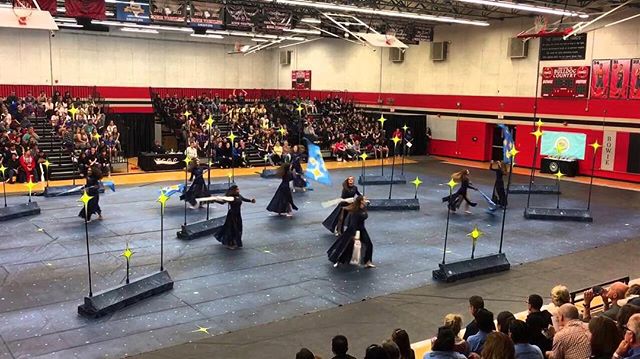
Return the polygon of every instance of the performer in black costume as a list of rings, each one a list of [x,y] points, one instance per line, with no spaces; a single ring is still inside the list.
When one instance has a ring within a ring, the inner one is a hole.
[[[249,202],[254,203],[256,202],[255,198],[251,199],[248,199],[240,195],[239,189],[237,185],[232,185],[226,192],[225,196],[233,199],[218,201],[215,202],[222,204],[228,203],[229,207],[224,224],[214,234],[215,238],[227,248],[232,249],[242,248],[242,237],[243,225],[241,215],[241,208],[242,202]]]
[[[473,187],[469,179],[469,170],[465,170],[467,169],[454,173],[451,177],[453,180],[459,182],[460,186],[456,192],[451,195],[442,198],[442,202],[448,202],[448,206],[451,211],[455,212],[460,206],[463,201],[465,201],[465,213],[471,213],[469,210],[469,206],[475,207],[478,204],[471,201],[468,196],[468,188],[472,189],[477,190],[477,188]]]
[[[99,205],[99,197],[100,181],[102,174],[98,166],[88,167],[87,172],[86,183],[83,189],[87,191],[87,195],[92,197],[88,202],[86,207],[88,214],[85,211],[84,205],[78,216],[91,222],[91,216],[94,214],[98,214],[98,219],[102,220],[103,218],[101,214],[102,213],[101,209]]]
[[[207,197],[210,195],[208,187],[203,177],[204,172],[203,168],[199,166],[199,161],[194,158],[195,164],[192,170],[192,176],[194,179],[188,190],[186,190],[184,194],[180,196],[180,200],[185,200],[189,203],[191,208],[195,208],[197,202],[196,201],[197,198]],[[199,204],[199,208],[203,208],[203,204]]]
[[[268,211],[291,217],[292,215],[292,210],[298,210],[294,203],[289,183],[293,178],[291,171],[290,164],[284,163],[278,171],[278,174],[282,180],[282,181],[267,207]]]
[[[507,198],[503,178],[506,173],[507,173],[506,166],[502,161],[495,161],[491,160],[489,168],[495,173],[496,177],[495,183],[493,188],[492,201],[499,206],[504,207],[507,205]]]
[[[301,165],[304,155],[304,147],[301,145],[294,145],[291,158],[291,170],[293,177],[293,191],[295,192],[297,188],[303,189],[301,191],[306,191],[307,182],[304,176],[304,172]]]
[[[343,233],[345,220],[347,213],[344,208],[350,204],[347,202],[340,202],[328,217],[323,221],[322,225],[337,236]],[[349,176],[342,184],[343,190],[342,188],[341,199],[352,199],[357,196],[362,196],[355,184],[355,180],[353,176]]]
[[[346,230],[336,240],[327,252],[329,260],[337,267],[341,263],[350,263],[353,252],[355,240],[359,239],[364,249],[364,255],[361,260],[365,265],[366,268],[373,268],[376,266],[372,263],[373,245],[364,224],[368,216],[366,208],[367,200],[365,196],[358,196],[353,203],[343,209],[349,213],[347,220],[348,222]]]

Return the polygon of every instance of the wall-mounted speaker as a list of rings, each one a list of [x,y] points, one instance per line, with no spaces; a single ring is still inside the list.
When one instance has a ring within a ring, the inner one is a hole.
[[[444,61],[447,59],[448,49],[448,42],[432,42],[431,45],[431,54],[430,56],[432,61]]]
[[[403,49],[392,47],[389,52],[389,60],[392,62],[397,63],[401,63],[404,61],[405,57],[405,53],[404,49]]]
[[[508,57],[512,59],[517,59],[526,58],[528,55],[528,41],[524,41],[518,38],[510,38],[509,41],[508,53]]]
[[[280,65],[285,66],[290,65],[291,63],[292,51],[287,50],[285,51],[280,51],[279,55],[280,61]]]

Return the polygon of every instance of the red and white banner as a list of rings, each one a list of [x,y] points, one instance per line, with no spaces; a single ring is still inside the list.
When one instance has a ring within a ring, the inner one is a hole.
[[[609,92],[610,72],[611,64],[612,60],[593,60],[592,63],[591,98],[608,98]]]
[[[311,70],[292,70],[292,89],[296,89],[309,90],[311,89]]]
[[[85,18],[101,20],[105,19],[106,15],[105,14],[106,8],[105,4],[105,0],[65,0],[66,16],[78,18]]]
[[[640,59],[633,59],[632,61],[630,73],[630,84],[629,99],[640,99]]]
[[[612,59],[610,82],[609,91],[609,98],[616,99],[627,99],[628,95],[631,63],[631,59]]]
[[[589,81],[590,66],[565,66],[561,67],[543,67],[541,97],[560,97],[583,98],[588,97]]]

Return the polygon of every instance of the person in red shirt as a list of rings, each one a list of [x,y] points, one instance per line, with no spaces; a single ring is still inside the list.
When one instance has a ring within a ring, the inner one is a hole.
[[[26,150],[23,154],[19,159],[20,167],[18,173],[18,182],[36,182],[36,177],[35,179],[34,173],[36,162],[33,158],[30,151]]]

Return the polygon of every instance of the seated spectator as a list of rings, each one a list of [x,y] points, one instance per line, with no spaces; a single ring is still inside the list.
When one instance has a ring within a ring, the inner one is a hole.
[[[434,341],[430,352],[428,352],[424,355],[423,359],[464,359],[467,357],[455,351],[454,352],[455,337],[456,337],[450,327],[443,326],[438,329],[438,334],[435,341]]]
[[[496,318],[497,326],[497,331],[499,331],[505,334],[508,334],[509,329],[509,325],[515,318],[513,314],[511,312],[507,311],[502,311],[504,312],[500,312]]]
[[[474,319],[466,327],[463,339],[467,340],[469,336],[476,334],[478,330],[477,322],[475,318],[477,313],[480,309],[484,309],[484,301],[482,297],[478,296],[471,296],[469,299],[469,312]]]
[[[314,355],[309,349],[305,348],[301,348],[299,352],[296,355],[296,359],[320,359]]]
[[[413,350],[410,345],[410,340],[408,334],[405,330],[401,329],[395,329],[392,334],[391,338],[396,345],[398,346],[400,354],[400,359],[415,359],[415,354]]]
[[[552,336],[548,329],[552,326],[552,315],[547,310],[541,311],[543,300],[541,296],[536,294],[531,294],[528,299],[528,314],[526,320],[526,322],[530,330],[530,343],[537,346],[541,350],[544,352],[551,350],[552,342],[551,338]]]
[[[377,344],[373,344],[366,348],[364,359],[388,359],[387,355],[383,347]]]
[[[455,338],[454,351],[466,356],[470,355],[470,347],[468,342],[459,336],[462,324],[462,317],[458,314],[447,314],[444,319],[444,325],[452,330],[454,334]],[[430,339],[433,347],[436,337]],[[474,324],[477,329],[477,325],[474,319]]]
[[[481,353],[485,343],[487,336],[495,329],[493,321],[494,319],[493,313],[485,309],[479,309],[475,316],[477,323],[479,332],[467,338],[468,344],[469,342],[471,352],[476,353]]]
[[[282,163],[283,147],[281,146],[279,141],[277,141],[273,147],[271,152],[269,156],[269,162],[274,166],[280,165]]]
[[[387,356],[387,359],[399,359],[401,358],[399,349],[397,345],[392,341],[390,340],[385,340],[387,341],[383,342],[382,346]]]
[[[551,291],[551,304],[548,305],[547,309],[552,315],[552,321],[555,332],[559,331],[560,327],[555,321],[556,317],[555,315],[557,311],[562,305],[570,303],[570,295],[569,291],[567,287],[562,285],[558,285],[553,287]]]
[[[514,345],[509,336],[501,332],[491,332],[488,336],[480,357],[475,353],[469,358],[494,359],[515,359],[515,352]]]
[[[605,316],[613,320],[615,320],[620,309],[618,301],[623,300],[629,287],[625,284],[621,282],[615,282],[608,288],[599,288],[600,293],[594,293],[594,289],[590,289],[584,292],[584,320],[587,321],[591,319],[591,311],[590,304],[596,294],[601,296],[604,306],[604,311],[601,315]]]
[[[558,325],[560,329],[554,336],[553,341],[552,350],[545,353],[549,359],[578,359],[589,358],[591,354],[589,334],[588,330],[584,324],[580,319],[578,310],[573,304],[567,303],[559,307],[555,314],[555,321]]]
[[[620,337],[624,337],[626,330],[625,326],[627,322],[632,315],[640,313],[640,307],[632,304],[626,304],[621,307],[616,320],[617,324],[618,332]]]
[[[347,354],[348,350],[348,341],[346,337],[342,335],[338,335],[332,338],[332,351],[334,355],[333,359],[355,359],[352,355]]]
[[[540,348],[534,345],[530,344],[530,329],[526,322],[519,320],[513,320],[509,326],[509,335],[514,344],[515,354],[515,359],[545,359]]]
[[[629,318],[626,325],[624,337],[616,350],[613,357],[615,359],[623,358],[624,359],[640,359],[640,314],[635,314]]]
[[[19,160],[20,166],[18,169],[17,180],[19,183],[32,182],[37,182],[35,167],[36,167],[36,162],[32,156],[30,151],[24,151],[22,155],[20,156]]]
[[[620,337],[615,322],[607,317],[601,316],[591,319],[588,326],[591,338],[590,340],[591,344],[591,359],[610,359],[614,354],[622,337]]]

